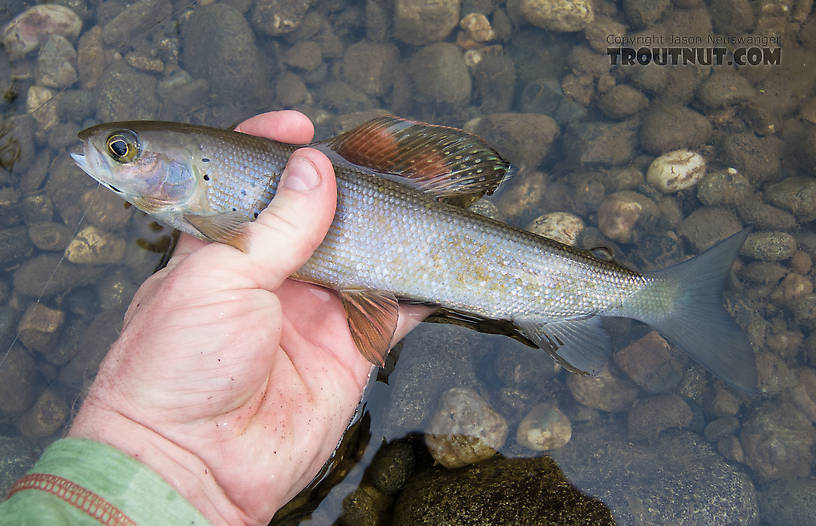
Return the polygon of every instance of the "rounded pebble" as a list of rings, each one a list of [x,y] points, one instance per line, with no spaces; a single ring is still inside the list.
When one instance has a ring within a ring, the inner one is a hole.
[[[789,258],[796,252],[797,246],[796,240],[792,235],[785,232],[756,232],[750,234],[746,240],[741,250],[741,254],[763,261],[777,261]]]
[[[572,426],[568,417],[557,407],[552,404],[545,403],[534,406],[517,427],[516,440],[519,445],[537,451],[554,450],[562,447],[568,443],[572,435]]]
[[[538,217],[524,228],[528,231],[547,238],[555,240],[567,245],[576,246],[578,239],[585,227],[583,221],[576,215],[566,212],[552,212]]]
[[[457,387],[443,393],[436,413],[432,418],[425,437],[425,442],[434,459],[442,465],[450,469],[467,465],[492,457],[505,442],[508,431],[508,425],[502,416],[492,409],[482,397],[472,389]]]
[[[609,412],[618,412],[629,408],[637,396],[638,388],[627,380],[605,368],[598,376],[571,374],[567,377],[567,385],[575,400],[584,405],[593,408]]]
[[[647,172],[647,181],[663,193],[673,193],[694,186],[705,174],[705,161],[700,154],[687,150],[675,150],[662,155],[655,159],[651,164]]]

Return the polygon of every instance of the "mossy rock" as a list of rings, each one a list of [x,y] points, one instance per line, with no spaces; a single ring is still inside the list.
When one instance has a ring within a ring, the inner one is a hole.
[[[498,524],[575,525],[611,525],[615,523],[610,511],[601,501],[584,495],[569,483],[553,460],[547,457],[524,459],[496,458],[461,469],[449,471],[443,468],[433,468],[413,478],[401,492],[393,512],[393,526]]]

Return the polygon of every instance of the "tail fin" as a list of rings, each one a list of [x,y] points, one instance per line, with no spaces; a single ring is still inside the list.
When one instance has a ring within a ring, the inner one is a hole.
[[[739,390],[751,392],[756,390],[756,369],[753,351],[745,333],[726,312],[722,305],[722,292],[733,262],[750,231],[749,227],[731,236],[694,258],[652,274],[656,279],[654,286],[663,289],[654,292],[660,295],[669,294],[671,304],[662,315],[654,313],[646,313],[642,316],[633,316],[654,327],[670,341],[683,349],[695,360],[721,379]]]

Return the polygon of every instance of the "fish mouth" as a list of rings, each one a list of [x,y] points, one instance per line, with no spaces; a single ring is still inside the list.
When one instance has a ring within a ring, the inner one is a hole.
[[[92,146],[85,142],[79,144],[74,146],[69,153],[75,164],[87,174],[98,182],[108,187],[116,193],[122,193],[122,191],[110,184],[106,182],[97,175],[100,167],[100,155]]]
[[[77,166],[90,175],[92,174],[88,160],[86,154],[85,155],[86,150],[85,143],[81,143],[73,147],[69,153],[74,162],[78,165]]]

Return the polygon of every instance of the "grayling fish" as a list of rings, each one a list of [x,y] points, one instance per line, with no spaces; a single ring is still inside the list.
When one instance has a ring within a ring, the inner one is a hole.
[[[374,364],[382,364],[396,326],[399,299],[432,304],[476,318],[508,321],[523,335],[572,370],[596,373],[606,364],[611,342],[600,322],[603,316],[629,317],[649,324],[723,380],[742,390],[754,390],[756,379],[754,356],[746,335],[723,310],[721,296],[728,272],[749,230],[737,233],[697,257],[660,271],[642,274],[568,246],[476,214],[454,204],[492,192],[506,176],[510,165],[480,139],[460,130],[382,116],[339,136],[310,145],[323,151],[332,160],[337,178],[338,200],[334,223],[313,256],[293,277],[337,290],[344,304],[354,340],[363,355]],[[274,196],[279,177],[295,146],[234,132],[176,123],[154,122],[123,122],[98,125],[81,132],[82,150],[71,155],[85,172],[154,218],[200,238],[243,247],[244,224],[256,218]]]

